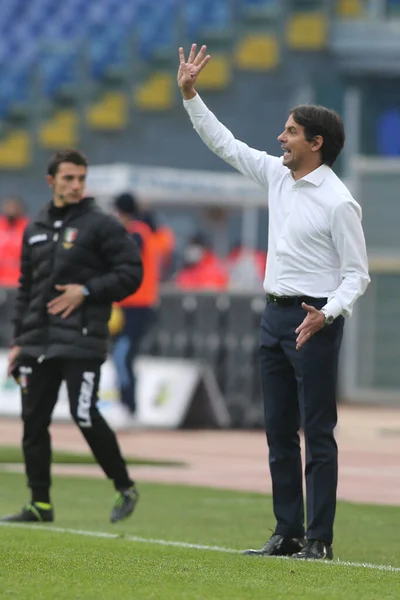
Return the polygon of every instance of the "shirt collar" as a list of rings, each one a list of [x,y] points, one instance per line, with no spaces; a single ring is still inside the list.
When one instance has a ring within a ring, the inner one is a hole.
[[[315,186],[319,187],[331,169],[326,164],[322,164],[321,166],[306,175],[298,181],[304,181],[310,183]]]

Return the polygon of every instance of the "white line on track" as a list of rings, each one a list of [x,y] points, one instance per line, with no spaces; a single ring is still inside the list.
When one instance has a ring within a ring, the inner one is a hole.
[[[46,531],[74,535],[107,539],[120,539],[126,541],[137,543],[142,543],[199,550],[235,554],[240,554],[241,550],[223,547],[198,544],[185,542],[156,539],[120,534],[106,532],[82,530],[56,527],[50,525],[10,523],[0,521],[0,526]],[[340,566],[355,567],[376,570],[391,572],[400,572],[400,567],[396,567],[389,565],[382,565],[335,560],[333,561],[314,561],[318,564],[322,564],[332,566]],[[272,557],[275,559],[281,559],[288,560],[286,557]]]

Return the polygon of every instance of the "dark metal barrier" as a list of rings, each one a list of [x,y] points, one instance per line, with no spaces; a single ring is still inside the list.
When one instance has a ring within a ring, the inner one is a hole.
[[[233,426],[247,428],[263,426],[263,411],[258,356],[259,332],[261,317],[265,303],[264,295],[260,294],[233,292],[223,294],[217,293],[183,293],[174,289],[165,289],[162,293],[155,324],[143,342],[141,353],[157,356],[191,358],[207,362],[212,368],[230,413]],[[12,333],[11,321],[16,290],[0,289],[0,346],[8,348]]]
[[[263,294],[239,293],[184,293],[174,290],[163,290],[161,297],[161,302],[158,310],[156,323],[144,341],[142,347],[142,353],[159,356],[191,358],[206,361],[212,368],[230,413],[233,426],[246,428],[263,426],[263,412],[258,351],[260,322],[265,303]]]
[[[0,348],[9,347],[11,338],[13,334],[13,329],[12,320],[14,308],[14,303],[17,291],[15,288],[0,288]]]

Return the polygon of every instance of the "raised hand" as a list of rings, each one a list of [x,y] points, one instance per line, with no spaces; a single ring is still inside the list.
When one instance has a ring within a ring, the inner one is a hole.
[[[183,47],[179,47],[179,55],[180,63],[177,76],[177,82],[184,98],[189,99],[193,98],[196,94],[194,87],[197,78],[199,74],[210,60],[211,56],[206,54],[207,46],[203,45],[196,56],[197,44],[192,44],[187,63],[185,59]]]

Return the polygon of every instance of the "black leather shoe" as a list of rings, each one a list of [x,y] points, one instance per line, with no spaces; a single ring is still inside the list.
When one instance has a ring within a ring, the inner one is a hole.
[[[294,554],[293,554],[292,558],[299,559],[324,560],[333,560],[333,552],[332,545],[326,544],[325,542],[317,540],[308,540],[308,541],[302,550]]]
[[[266,556],[290,556],[301,551],[306,541],[302,538],[290,538],[274,533],[261,549],[257,550],[253,549],[249,549],[242,552],[243,555]]]

